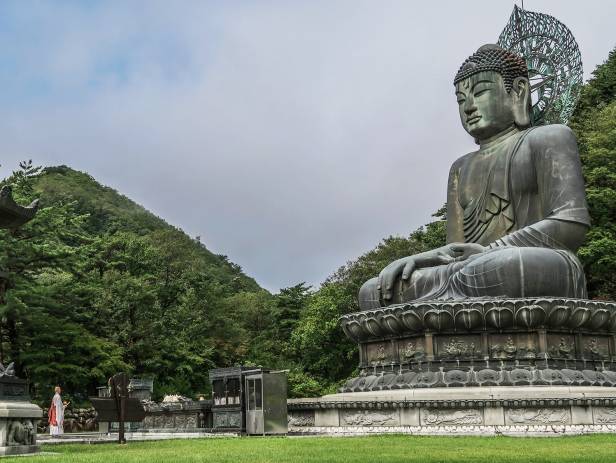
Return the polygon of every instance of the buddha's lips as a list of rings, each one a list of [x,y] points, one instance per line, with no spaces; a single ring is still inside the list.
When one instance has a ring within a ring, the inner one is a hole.
[[[480,115],[476,115],[466,119],[467,124],[472,124],[480,120],[482,116]]]

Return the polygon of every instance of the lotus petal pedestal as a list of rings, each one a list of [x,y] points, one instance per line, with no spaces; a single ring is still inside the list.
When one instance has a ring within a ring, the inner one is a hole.
[[[616,303],[574,299],[485,299],[454,302],[426,302],[396,305],[374,310],[347,314],[340,319],[344,333],[359,344],[360,360],[360,375],[347,381],[340,392],[359,392],[432,387],[510,386],[525,385],[616,386]]]

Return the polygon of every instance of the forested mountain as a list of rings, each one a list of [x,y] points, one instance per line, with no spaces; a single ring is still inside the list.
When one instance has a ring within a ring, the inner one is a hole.
[[[83,396],[105,382],[108,376],[120,370],[128,370],[133,374],[155,377],[159,392],[174,391],[189,394],[207,388],[207,371],[213,365],[227,365],[244,359],[248,337],[234,322],[234,312],[241,310],[228,301],[243,293],[266,299],[272,297],[224,256],[213,254],[203,245],[113,190],[99,184],[88,175],[62,166],[41,170],[25,163],[5,182],[12,183],[15,197],[20,203],[41,197],[41,208],[34,220],[17,231],[3,231],[0,236],[0,265],[10,273],[5,303],[0,306],[0,362],[15,361],[20,374],[31,380],[35,395],[45,394],[53,384],[62,384],[71,393]]]
[[[110,375],[120,370],[155,379],[156,393],[175,392],[191,395],[207,390],[207,372],[210,367],[246,364],[289,369],[291,396],[312,396],[335,390],[336,386],[353,372],[357,364],[357,347],[343,335],[338,323],[339,316],[358,309],[356,295],[361,284],[393,260],[443,245],[445,238],[443,208],[435,213],[436,220],[406,237],[387,237],[374,249],[341,267],[315,291],[301,283],[272,295],[262,289],[238,267],[118,193],[97,183],[90,176],[61,166],[40,171],[26,164],[5,181],[14,185],[15,197],[22,203],[41,196],[43,206],[34,220],[17,231],[0,233],[0,267],[9,272],[9,288],[0,306],[0,362],[16,361],[20,373],[30,379],[37,397],[48,397],[51,385],[61,384],[77,399],[84,398]],[[579,253],[584,264],[591,298],[616,300],[616,49],[582,89],[582,96],[570,125],[578,136],[592,223],[587,242]]]

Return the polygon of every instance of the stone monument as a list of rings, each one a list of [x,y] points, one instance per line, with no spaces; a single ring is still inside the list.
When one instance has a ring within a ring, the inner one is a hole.
[[[27,382],[16,377],[13,362],[6,367],[0,364],[0,455],[18,455],[38,452],[39,448],[36,443],[36,435],[37,425],[42,416],[41,408],[31,403],[28,391]],[[0,228],[15,229],[33,218],[38,208],[38,201],[34,201],[29,207],[18,206],[13,199],[10,186],[4,186],[0,191]],[[3,300],[7,275],[0,271],[0,289]]]
[[[318,399],[317,405],[337,412],[315,413],[315,425],[352,426],[492,426],[581,425],[605,432],[604,425],[616,425],[616,303],[587,300],[584,272],[575,252],[583,244],[590,222],[576,137],[566,125],[546,123],[558,114],[568,117],[572,105],[553,104],[564,99],[559,93],[543,98],[566,71],[537,65],[545,75],[534,86],[530,79],[538,75],[536,59],[514,51],[535,50],[544,43],[520,33],[526,43],[509,39],[509,49],[490,44],[482,46],[461,65],[453,80],[462,127],[473,137],[479,148],[455,161],[450,169],[447,190],[447,244],[440,248],[394,261],[359,289],[360,311],[340,318],[345,335],[358,342],[360,354],[359,376],[348,380],[338,395]],[[501,40],[507,42],[516,27],[522,29],[542,16],[516,8]],[[573,90],[560,82],[559,92],[568,87],[566,98],[572,99]],[[530,93],[540,90],[535,108]],[[381,408],[376,416],[368,411],[372,407]],[[304,411],[301,402],[289,408]],[[571,71],[562,58],[560,65]],[[559,56],[569,56],[561,48]]]

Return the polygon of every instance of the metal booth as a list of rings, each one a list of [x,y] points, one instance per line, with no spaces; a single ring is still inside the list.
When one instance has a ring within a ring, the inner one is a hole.
[[[212,403],[213,431],[233,431],[250,434],[287,434],[287,383],[286,372],[272,372],[268,369],[242,366],[210,370],[209,376],[212,387]]]
[[[245,374],[246,434],[255,435],[287,434],[288,430],[287,401],[287,379],[286,372],[255,371]]]

